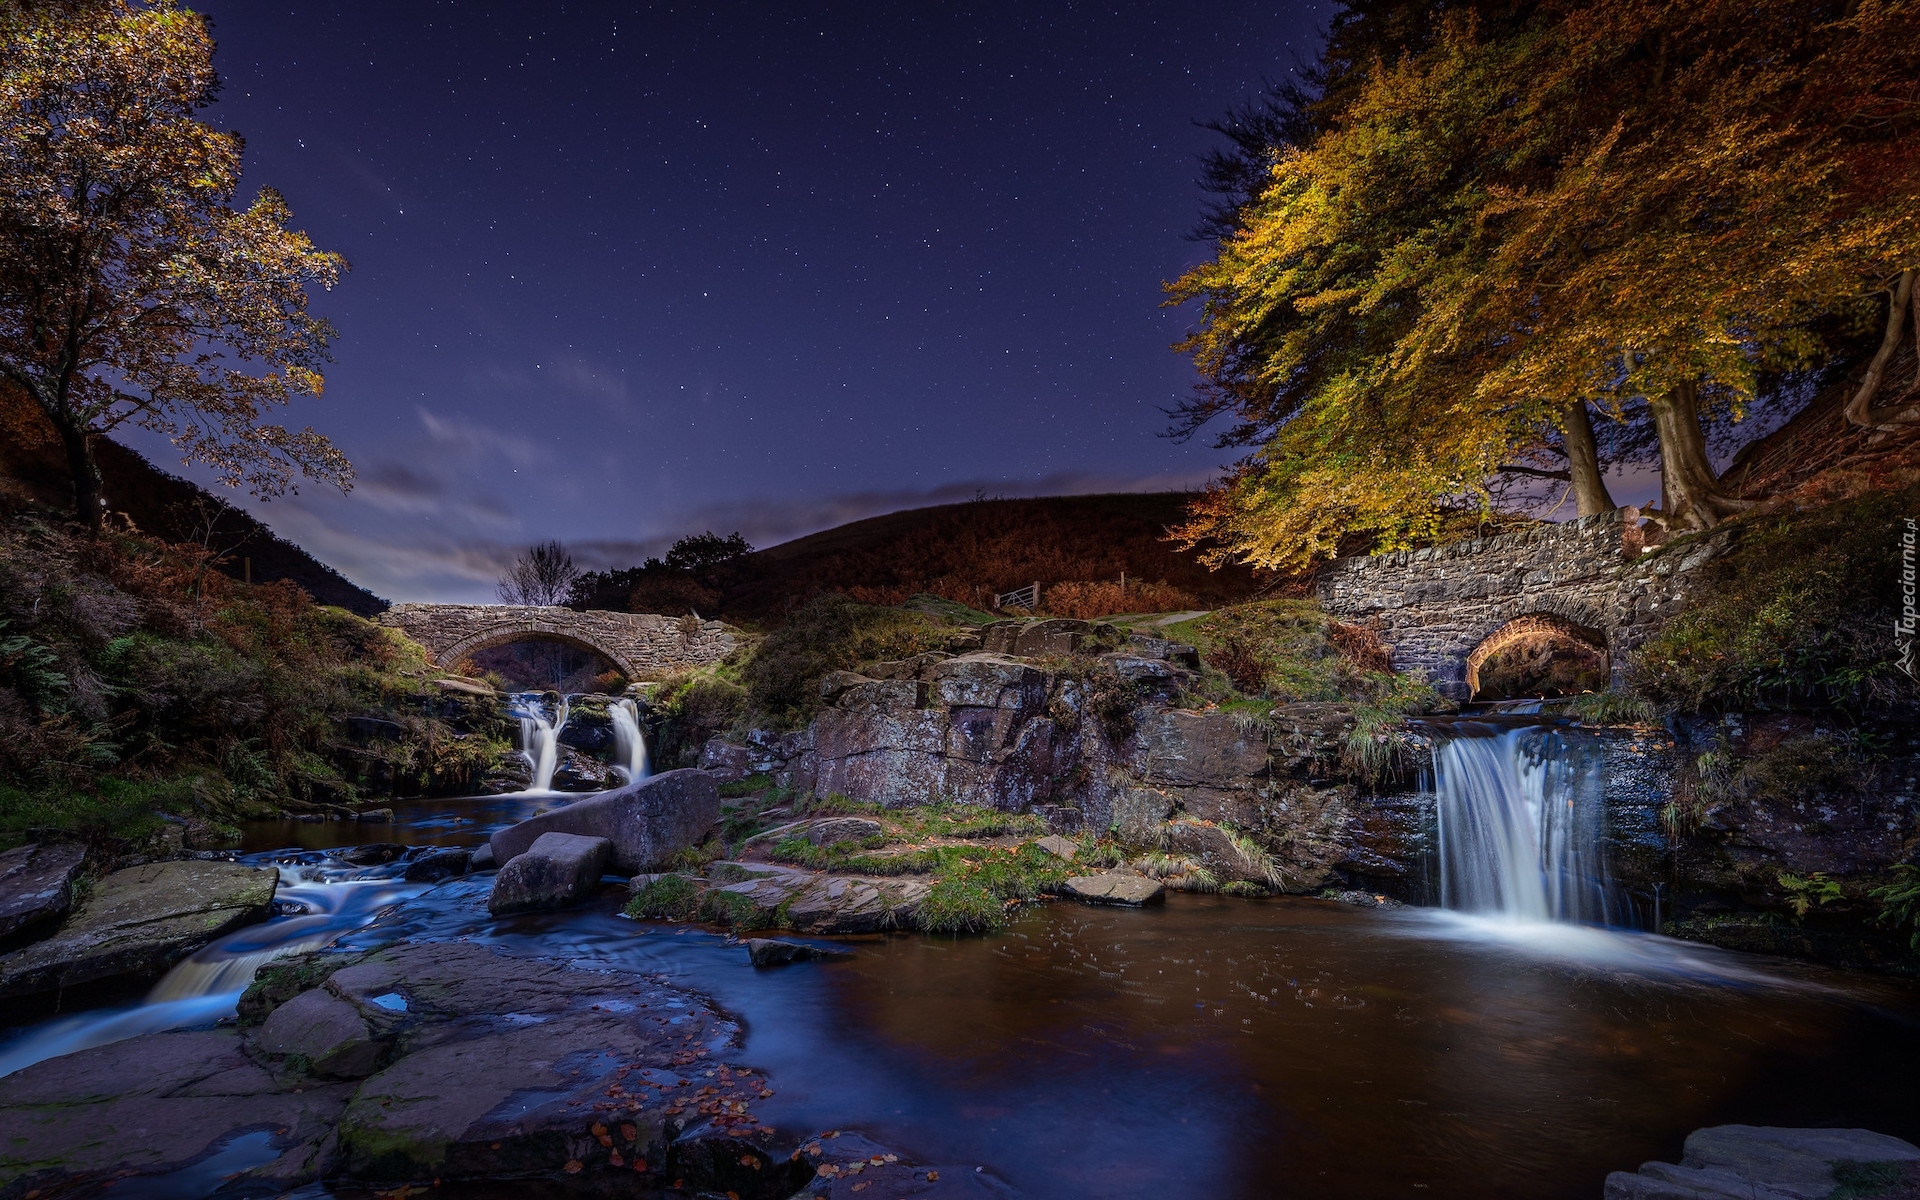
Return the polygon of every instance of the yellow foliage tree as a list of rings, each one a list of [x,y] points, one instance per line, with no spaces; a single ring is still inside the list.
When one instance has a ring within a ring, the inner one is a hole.
[[[74,481],[76,513],[97,527],[104,502],[89,439],[131,422],[166,435],[192,460],[211,464],[230,487],[244,482],[264,496],[286,491],[296,471],[346,488],[353,474],[345,457],[312,428],[294,432],[263,421],[263,410],[321,390],[330,326],[307,311],[307,285],[332,286],[346,264],[287,226],[289,211],[279,194],[266,189],[245,209],[230,206],[239,182],[242,141],[196,119],[217,85],[206,21],[166,0],[0,0],[0,376],[25,389],[62,437]]]

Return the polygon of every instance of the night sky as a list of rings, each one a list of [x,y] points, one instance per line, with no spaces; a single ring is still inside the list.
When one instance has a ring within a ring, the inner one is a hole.
[[[1191,315],[1159,309],[1159,284],[1205,253],[1186,237],[1201,209],[1197,159],[1218,137],[1197,127],[1313,52],[1328,6],[1303,3],[1009,4],[990,8],[901,4],[702,3],[676,7],[446,3],[415,0],[324,6],[209,0],[224,91],[210,119],[247,136],[243,204],[260,185],[279,187],[318,246],[346,254],[353,270],[316,305],[340,330],[324,396],[285,416],[332,436],[359,468],[349,497],[318,486],[250,510],[357,581],[394,600],[489,600],[501,565],[529,541],[560,537],[585,565],[630,565],[687,532],[740,530],[758,547],[878,512],[973,497],[1199,486],[1229,457],[1205,444],[1169,442],[1160,410],[1189,390],[1191,366],[1171,349]],[[181,469],[166,444],[134,439],[162,467]]]

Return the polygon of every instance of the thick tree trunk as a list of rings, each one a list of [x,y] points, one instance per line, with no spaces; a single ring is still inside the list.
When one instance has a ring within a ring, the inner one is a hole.
[[[1751,505],[1727,496],[1719,488],[1717,478],[1707,457],[1698,414],[1697,386],[1691,383],[1678,385],[1662,397],[1648,397],[1659,441],[1662,467],[1663,514],[1671,528],[1702,530],[1711,528],[1727,515]]]
[[[1569,465],[1569,474],[1578,517],[1587,517],[1614,510],[1618,507],[1607,489],[1598,459],[1596,441],[1585,401],[1576,401],[1568,406],[1563,419],[1565,449]]]
[[[1891,293],[1888,317],[1882,343],[1871,360],[1860,385],[1845,411],[1846,420],[1856,425],[1891,432],[1914,421],[1908,412],[1876,410],[1873,404],[1901,341],[1915,283],[1915,271],[1909,268],[1901,274]],[[1920,308],[1915,308],[1916,329],[1920,331]],[[1915,383],[1920,386],[1920,375]]]
[[[55,421],[65,449],[73,485],[76,516],[88,529],[96,531],[101,527],[105,506],[103,481],[92,453],[89,434],[86,429],[72,427],[68,423]]]

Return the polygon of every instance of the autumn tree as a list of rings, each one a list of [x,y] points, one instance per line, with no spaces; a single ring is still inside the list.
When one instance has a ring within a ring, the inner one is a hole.
[[[290,213],[280,194],[265,188],[244,208],[233,207],[241,170],[242,139],[197,119],[217,91],[213,46],[204,18],[167,0],[0,0],[0,376],[23,388],[57,430],[69,459],[77,516],[97,527],[105,502],[90,439],[130,424],[167,435],[189,460],[212,466],[224,483],[270,497],[290,489],[296,473],[347,488],[353,475],[345,456],[311,428],[293,432],[264,419],[269,409],[320,391],[331,327],[308,312],[308,285],[333,286],[346,264],[287,226]]]
[[[1170,286],[1173,302],[1200,301],[1200,323],[1187,343],[1204,380],[1195,418],[1232,410],[1253,452],[1197,511],[1187,537],[1215,541],[1215,554],[1271,566],[1301,566],[1356,528],[1393,547],[1428,533],[1448,504],[1486,503],[1488,478],[1533,447],[1559,448],[1582,513],[1610,507],[1595,459],[1592,423],[1649,414],[1658,431],[1665,497],[1657,516],[1684,529],[1710,526],[1737,506],[1719,492],[1700,431],[1703,408],[1737,413],[1764,377],[1850,348],[1821,331],[1856,324],[1870,297],[1909,266],[1919,239],[1911,107],[1916,61],[1913,0],[1853,5],[1570,1],[1507,7],[1504,24],[1488,25],[1469,7],[1448,12],[1401,55],[1376,58],[1302,144],[1277,147],[1265,187],[1244,205],[1213,257]]]

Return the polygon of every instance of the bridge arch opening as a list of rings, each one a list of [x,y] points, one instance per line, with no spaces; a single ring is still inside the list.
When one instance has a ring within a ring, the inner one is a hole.
[[[1472,698],[1486,700],[1565,696],[1606,689],[1611,677],[1606,637],[1601,631],[1550,613],[1529,613],[1510,620],[1483,639],[1467,658],[1466,681]]]
[[[468,638],[440,656],[453,671],[476,677],[496,676],[511,691],[607,692],[617,694],[631,681],[629,669],[614,653],[588,639],[542,630],[502,630]]]

